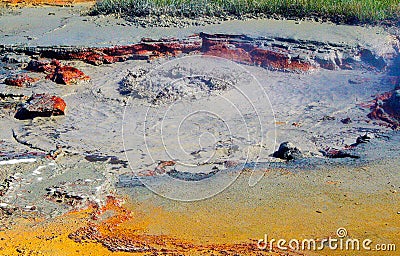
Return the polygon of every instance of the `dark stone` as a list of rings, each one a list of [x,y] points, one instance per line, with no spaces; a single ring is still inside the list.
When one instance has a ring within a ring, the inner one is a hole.
[[[361,157],[354,155],[345,150],[341,150],[332,148],[329,149],[324,151],[320,151],[324,154],[325,157],[330,158],[350,158],[357,159]]]
[[[127,168],[129,164],[128,162],[124,160],[120,160],[118,157],[114,156],[110,156],[94,155],[88,155],[84,157],[86,158],[85,159],[90,162],[106,162],[113,165],[121,165],[126,168]]]
[[[289,142],[284,142],[280,144],[278,151],[277,151],[273,154],[273,158],[274,157],[286,160],[293,160],[301,158],[303,158],[303,155],[301,151],[291,143]]]
[[[327,115],[325,116],[320,120],[325,121],[332,121],[336,119],[335,117],[329,116]]]
[[[346,118],[341,120],[342,123],[345,124],[349,124],[353,121],[348,117]]]
[[[213,168],[213,171],[212,171],[208,173],[199,173],[181,172],[174,169],[170,171],[167,172],[168,175],[176,179],[187,181],[199,181],[212,177],[220,171],[218,168]]]
[[[359,136],[356,141],[356,144],[362,144],[370,142],[370,141],[372,138],[370,135],[366,134],[365,135]]]

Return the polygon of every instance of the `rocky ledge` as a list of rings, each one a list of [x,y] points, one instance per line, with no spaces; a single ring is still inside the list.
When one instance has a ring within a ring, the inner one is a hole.
[[[361,46],[351,46],[343,44],[275,37],[262,37],[254,38],[243,35],[213,34],[199,33],[183,39],[171,38],[163,38],[159,40],[144,38],[139,43],[125,46],[102,47],[28,47],[0,45],[0,52],[7,53],[13,52],[39,56],[45,58],[61,60],[80,60],[95,65],[107,64],[134,59],[150,59],[168,56],[175,56],[185,53],[195,53],[221,57],[245,64],[256,65],[275,70],[298,72],[310,71],[321,68],[330,70],[364,68],[371,70],[381,71],[385,70],[394,56],[381,56]],[[55,70],[50,66],[33,66],[33,68],[48,72]],[[61,79],[61,83],[68,83]]]

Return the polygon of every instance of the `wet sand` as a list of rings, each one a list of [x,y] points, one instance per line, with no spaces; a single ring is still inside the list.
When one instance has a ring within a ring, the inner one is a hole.
[[[323,239],[329,237],[336,237],[336,229],[346,227],[350,238],[370,239],[377,243],[398,244],[399,222],[398,205],[399,197],[391,184],[400,184],[395,171],[399,163],[380,163],[356,168],[337,168],[322,173],[314,171],[302,172],[294,174],[287,171],[269,170],[265,178],[256,186],[251,188],[247,185],[248,173],[244,174],[232,187],[211,199],[192,203],[184,203],[163,199],[144,188],[121,192],[130,195],[125,207],[132,211],[133,218],[114,230],[120,234],[128,234],[133,230],[136,235],[166,236],[158,240],[178,239],[183,244],[193,244],[198,246],[188,250],[177,246],[173,249],[189,255],[201,254],[198,249],[206,245],[223,244],[225,250],[232,249],[234,244],[243,243],[255,244],[255,240],[264,238],[264,234],[276,239]],[[110,253],[102,246],[94,242],[74,243],[67,236],[86,224],[89,218],[86,210],[72,213],[47,221],[35,220],[19,220],[11,230],[1,234],[2,255],[16,255],[16,249],[40,255],[106,255]],[[389,252],[348,251],[332,251],[328,249],[321,252],[303,251],[304,255],[341,255],[345,253],[351,255],[389,255]],[[248,251],[242,255],[257,255],[264,252],[254,249]],[[358,186],[372,187],[360,192]],[[285,253],[275,248],[275,253]],[[213,250],[217,254],[223,250]],[[294,251],[287,255],[297,255]],[[121,252],[115,255],[125,255]]]

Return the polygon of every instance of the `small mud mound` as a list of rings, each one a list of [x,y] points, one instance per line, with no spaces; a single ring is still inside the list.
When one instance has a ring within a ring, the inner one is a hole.
[[[237,79],[234,78],[233,75],[226,75],[226,79],[222,79],[220,75],[217,77],[212,74],[195,75],[196,72],[189,68],[177,65],[169,69],[154,72],[141,68],[130,71],[121,82],[119,90],[122,95],[130,95],[135,98],[144,98],[153,103],[172,102],[181,99],[197,99],[220,91],[224,91],[232,88]]]
[[[198,77],[190,77],[184,78],[174,83],[168,84],[165,88],[160,87],[160,91],[156,95],[156,100],[177,100],[184,97],[197,98],[196,96],[204,93],[209,94],[214,91],[218,91],[225,90],[229,87],[228,83],[224,81],[220,81],[214,78],[204,77],[203,75]]]

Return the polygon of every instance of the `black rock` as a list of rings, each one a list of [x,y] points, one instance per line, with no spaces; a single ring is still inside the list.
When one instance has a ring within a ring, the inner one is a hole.
[[[356,141],[356,144],[362,144],[367,143],[373,138],[370,135],[366,134],[365,135],[359,136]]]
[[[335,117],[329,116],[325,115],[327,116],[325,116],[320,120],[325,121],[332,121],[336,119]]]
[[[325,157],[330,158],[348,158],[359,159],[360,157],[361,156],[354,155],[344,150],[333,150],[326,152],[321,152],[323,153]]]
[[[353,121],[348,117],[346,118],[341,120],[342,123],[345,124],[349,124]]]
[[[220,170],[217,168],[213,168],[213,169],[211,172],[207,173],[201,173],[181,172],[174,169],[166,173],[170,176],[176,179],[187,181],[200,181],[211,177],[218,173]]]
[[[303,155],[301,151],[291,143],[289,142],[284,142],[280,144],[278,151],[277,151],[273,154],[273,158],[274,157],[286,160],[293,160],[301,158],[303,158]]]

